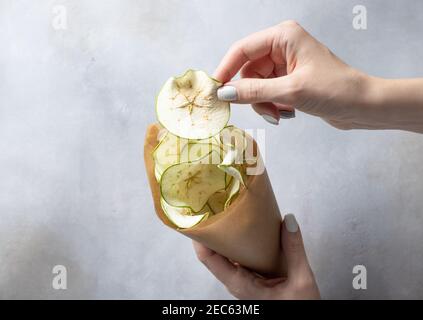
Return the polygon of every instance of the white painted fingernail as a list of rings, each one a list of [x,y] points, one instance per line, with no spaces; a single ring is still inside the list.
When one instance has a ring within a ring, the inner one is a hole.
[[[281,110],[279,111],[280,113],[280,117],[284,119],[290,119],[295,118],[295,110],[289,111],[285,110]]]
[[[294,233],[298,231],[299,227],[295,217],[294,214],[286,214],[284,218],[286,228],[290,233]]]
[[[265,120],[269,123],[273,125],[278,125],[279,123],[279,121],[275,118],[269,115],[265,114],[262,115],[262,116],[264,120]]]
[[[217,90],[217,96],[219,100],[228,101],[233,101],[237,100],[237,91],[235,87],[231,86],[223,86]]]

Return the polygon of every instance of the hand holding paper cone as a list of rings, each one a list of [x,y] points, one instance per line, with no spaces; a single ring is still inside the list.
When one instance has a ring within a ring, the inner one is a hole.
[[[266,171],[260,175],[251,176],[248,181],[248,188],[243,190],[236,199],[224,212],[214,215],[192,228],[177,230],[181,233],[202,243],[213,250],[246,267],[263,274],[274,275],[283,275],[284,267],[281,262],[280,239],[280,232],[281,218],[278,206]],[[164,212],[160,203],[160,189],[154,173],[154,162],[152,153],[158,142],[157,138],[161,127],[157,124],[152,124],[147,130],[144,146],[144,159],[155,208],[158,217],[169,227],[176,229],[175,225],[169,220]]]
[[[305,250],[300,229],[294,215],[288,213],[284,218],[283,226],[281,228],[281,250],[284,250],[287,267],[287,277],[264,278],[251,271],[246,269],[242,266],[233,263],[226,258],[211,250],[198,242],[193,241],[194,247],[198,258],[220,282],[222,282],[231,294],[240,299],[255,300],[261,299],[282,300],[305,299],[320,299],[320,293],[315,278],[308,261]]]

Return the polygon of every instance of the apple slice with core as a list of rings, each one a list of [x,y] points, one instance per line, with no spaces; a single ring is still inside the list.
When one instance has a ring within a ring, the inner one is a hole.
[[[210,196],[217,191],[225,188],[225,172],[216,167],[216,165],[195,163],[182,163],[171,166],[164,171],[161,177],[160,184],[161,195],[168,204],[175,207],[185,207],[189,208],[194,212],[199,212],[207,202]]]
[[[175,135],[183,138],[192,139],[204,139],[212,137],[221,131],[226,125],[230,117],[230,106],[228,102],[218,100],[217,95],[217,90],[222,84],[216,80],[210,77],[203,71],[188,70],[185,74],[179,77],[172,77],[168,79],[157,98],[156,110],[158,121],[169,131]]]

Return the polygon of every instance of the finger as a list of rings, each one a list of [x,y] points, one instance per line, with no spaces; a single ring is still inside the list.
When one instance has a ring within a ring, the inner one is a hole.
[[[193,240],[193,245],[198,258],[210,271],[216,278],[224,284],[229,283],[236,273],[237,267],[232,264],[228,259],[220,255],[198,242]]]
[[[295,118],[295,109],[293,106],[284,104],[276,103],[274,103],[274,104],[278,110],[279,114],[281,119],[290,119]]]
[[[253,109],[260,115],[266,114],[276,118],[277,120],[277,117],[284,118],[291,118],[286,116],[289,114],[294,115],[295,115],[295,108],[291,106],[282,104],[265,102],[263,103],[256,103],[252,104]]]
[[[286,63],[282,64],[275,64],[274,67],[273,72],[275,77],[279,77],[287,75]]]
[[[224,83],[230,80],[241,68],[247,61],[253,61],[270,54],[274,40],[278,34],[278,30],[275,26],[267,29],[254,33],[233,44],[224,57],[215,72],[213,77]]]
[[[214,275],[221,282],[230,289],[231,288],[237,288],[246,286],[250,282],[257,277],[253,273],[244,268],[240,266],[236,266],[227,259],[214,251],[206,247],[199,242],[193,241],[194,248],[196,252],[198,258]]]
[[[293,111],[296,109],[291,105],[284,104],[280,103],[274,103],[274,104],[279,111]]]
[[[279,121],[280,117],[280,114],[277,107],[272,103],[268,102],[264,102],[262,103],[256,103],[252,104],[252,106],[256,113],[257,113],[262,116],[265,115],[271,116],[273,118],[278,121]]]
[[[228,101],[245,104],[249,103],[272,102],[276,102],[288,105],[293,105],[295,96],[294,91],[295,87],[293,85],[294,75],[288,75],[283,77],[266,79],[250,78],[245,78],[238,80],[229,82],[217,90],[217,95],[220,100]]]
[[[267,78],[273,71],[274,64],[268,56],[262,58],[253,62],[249,61],[243,66],[240,72],[242,78]],[[272,118],[279,119],[279,116],[277,111],[277,107],[272,103],[256,103],[251,105],[256,113],[260,115],[264,115],[265,114],[271,116]]]
[[[268,78],[273,72],[274,66],[275,66],[273,62],[268,55],[255,61],[249,61],[241,68],[240,73],[241,77],[244,78]]]
[[[266,78],[273,73],[274,64],[272,60],[267,56],[253,62],[249,61],[243,66],[240,73],[242,78],[260,78],[258,79]],[[272,117],[275,121],[279,121],[280,115],[279,111],[284,109],[284,105],[280,104],[279,105],[268,102],[261,103],[256,103],[252,104],[253,109],[260,115],[267,115]],[[285,110],[290,111],[290,108],[286,105]]]
[[[256,283],[268,288],[273,287],[282,283],[286,281],[286,278],[284,277],[278,277],[280,278],[264,279],[256,279]]]
[[[288,279],[303,275],[303,272],[309,270],[309,266],[303,242],[302,235],[295,217],[293,214],[287,214],[284,218],[282,229],[282,247],[286,256]]]
[[[218,280],[224,284],[231,294],[240,299],[246,298],[255,299],[260,298],[267,293],[266,288],[264,287],[259,287],[258,276],[254,275],[254,273],[238,265],[238,266],[233,265],[228,259],[211,250],[203,245],[195,241],[193,241],[194,248],[199,259],[211,272]]]

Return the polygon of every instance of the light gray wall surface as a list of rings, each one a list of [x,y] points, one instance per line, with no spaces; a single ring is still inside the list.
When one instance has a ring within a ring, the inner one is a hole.
[[[201,1],[128,0],[102,1],[22,1],[0,0],[0,298],[75,298],[224,299],[232,297],[196,259],[189,240],[162,225],[154,213],[143,164],[142,149],[146,126],[155,120],[154,97],[166,79],[189,68],[203,69],[211,73],[232,42],[248,34],[287,19],[295,19],[346,62],[373,75],[388,77],[414,77],[423,75],[423,1],[335,1],[229,0]],[[269,125],[246,106],[234,106],[231,122],[243,128],[265,128],[267,168],[282,212],[295,212],[302,228],[310,262],[315,272],[323,297],[339,299],[400,298],[423,298],[423,135],[392,131],[338,131],[317,118],[299,113],[295,120],[283,121],[277,128]],[[358,292],[352,288],[352,267],[358,264],[367,266],[368,290]],[[364,3],[368,12],[368,30],[358,31],[352,28],[352,7]],[[64,264],[68,271],[68,290],[52,289],[52,266]],[[55,5],[64,5],[67,10],[67,30],[55,30],[52,26]]]

